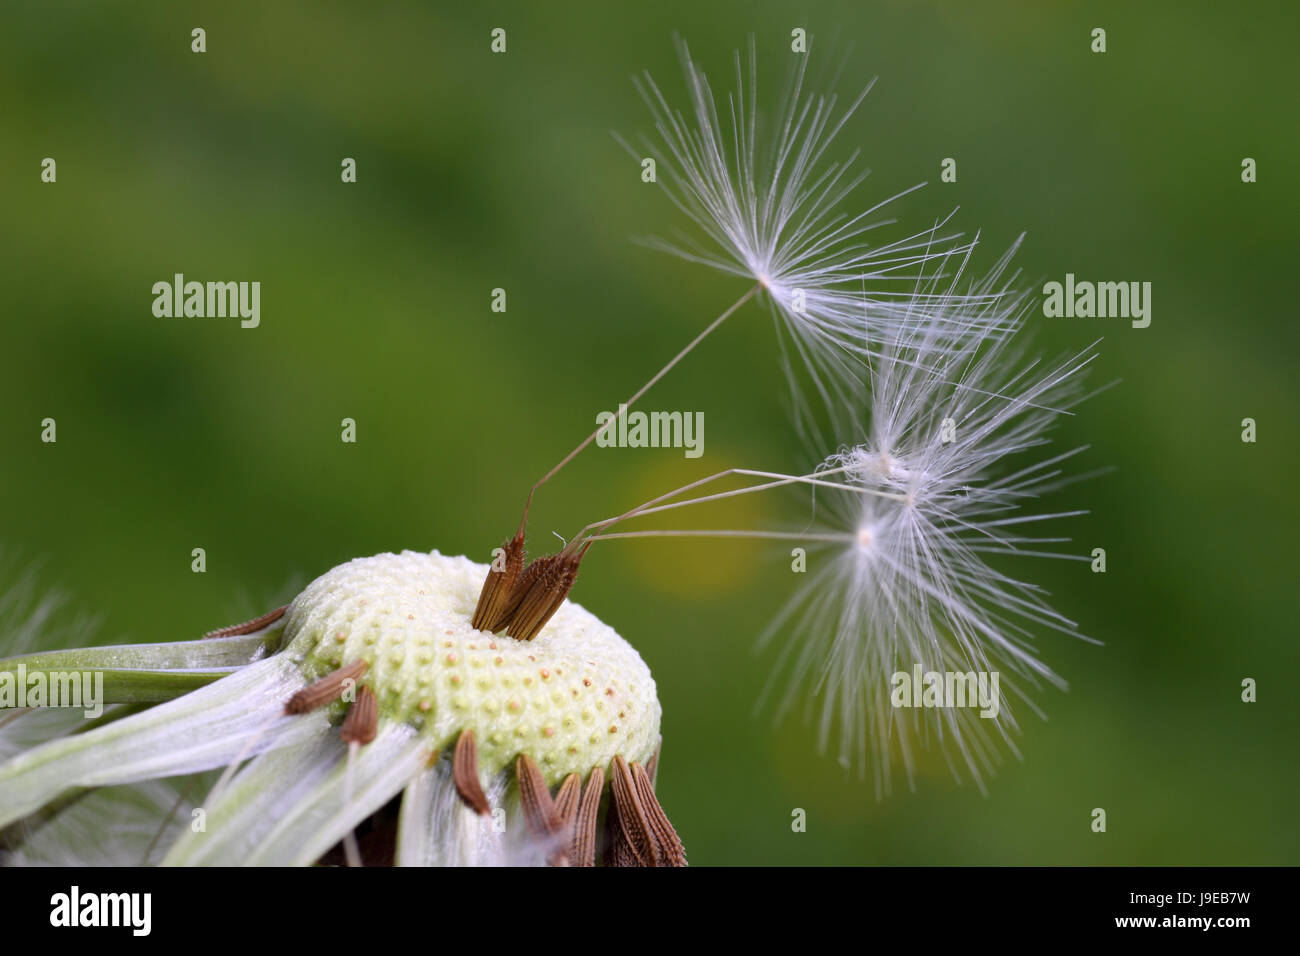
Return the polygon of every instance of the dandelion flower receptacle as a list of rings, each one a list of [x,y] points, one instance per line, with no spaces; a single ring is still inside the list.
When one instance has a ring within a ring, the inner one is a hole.
[[[659,746],[660,707],[653,678],[641,657],[616,632],[579,606],[565,601],[529,642],[476,629],[469,622],[487,568],[461,557],[406,552],[353,560],[312,581],[279,618],[260,631],[180,644],[121,648],[142,675],[165,675],[187,656],[217,658],[223,645],[238,645],[242,657],[204,686],[83,733],[54,739],[0,764],[0,825],[22,838],[20,820],[76,790],[134,783],[224,767],[230,768],[201,804],[205,826],[188,829],[165,850],[165,863],[307,865],[317,861],[400,796],[391,854],[397,864],[594,863],[599,849],[604,862],[684,863],[684,853],[650,786]],[[598,840],[597,817],[605,800],[609,839]]]

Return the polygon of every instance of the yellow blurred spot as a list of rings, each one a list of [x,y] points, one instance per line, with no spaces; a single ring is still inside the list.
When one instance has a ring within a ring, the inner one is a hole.
[[[638,580],[666,594],[684,597],[714,597],[741,589],[752,569],[764,563],[774,550],[787,554],[790,546],[787,542],[736,538],[652,537],[618,542]],[[780,489],[703,503],[630,520],[610,531],[628,531],[656,529],[707,529],[754,530],[775,528]],[[702,469],[698,462],[664,458],[638,470],[632,497],[644,502],[724,468],[719,463],[744,461],[746,456],[709,447],[712,470]],[[683,500],[739,488],[755,479],[725,478],[681,495]]]

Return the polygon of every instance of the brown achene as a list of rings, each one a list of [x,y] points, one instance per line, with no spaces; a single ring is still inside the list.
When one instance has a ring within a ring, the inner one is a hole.
[[[590,541],[574,552],[567,550],[538,558],[525,566],[524,533],[522,526],[513,538],[505,544],[485,579],[471,623],[475,628],[496,633],[504,629],[507,635],[522,641],[532,641],[563,603],[575,583],[580,563],[590,545]]]

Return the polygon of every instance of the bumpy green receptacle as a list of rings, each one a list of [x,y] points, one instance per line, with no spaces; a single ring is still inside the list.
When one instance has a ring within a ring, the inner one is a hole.
[[[473,629],[469,622],[488,568],[463,557],[407,552],[357,559],[334,568],[311,583],[294,601],[286,617],[284,653],[300,664],[309,681],[360,658],[370,665],[361,681],[377,693],[381,720],[402,720],[422,730],[436,749],[451,746],[464,728],[475,730],[481,771],[493,775],[523,753],[535,759],[553,786],[573,771],[584,775],[594,766],[605,767],[616,753],[631,761],[648,761],[658,743],[661,711],[651,673],[637,652],[612,629],[577,605],[566,601],[534,640],[526,642]]]

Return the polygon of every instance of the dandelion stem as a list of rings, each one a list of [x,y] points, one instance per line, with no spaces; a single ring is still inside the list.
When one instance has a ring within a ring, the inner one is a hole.
[[[857,540],[854,535],[843,533],[809,533],[754,530],[709,529],[704,530],[689,529],[691,530],[650,530],[591,535],[587,540],[591,541],[646,537],[738,537],[777,540],[820,541],[833,542],[848,542]]]
[[[797,476],[739,468],[728,469],[706,477],[659,496],[620,515],[587,524],[570,542],[570,548],[580,541],[593,540],[604,535],[585,537],[586,533],[594,528],[602,530],[624,520],[695,504],[728,498],[797,483],[867,494],[898,501],[906,501],[906,496],[850,484],[822,480],[826,476],[840,474],[856,466],[848,465]],[[660,504],[696,487],[732,475],[775,479],[762,484],[665,504]]]
[[[200,778],[195,774],[183,788],[179,790],[173,803],[147,847],[139,863],[140,866],[147,866],[151,855],[188,794]]]
[[[631,406],[727,319],[759,291],[763,283],[757,283],[716,318],[636,392],[620,406],[614,418],[598,427],[539,480],[534,485],[530,490],[520,524],[520,531],[524,530],[533,498],[537,490],[587,447],[601,432],[609,428],[622,417]]]
[[[245,759],[249,756],[265,734],[274,724],[279,716],[272,718],[256,729],[242,749],[231,763],[227,765],[201,806],[213,806]]]
[[[352,803],[354,790],[354,770],[356,755],[361,745],[356,741],[349,741],[345,769],[344,794],[343,800],[345,808]],[[356,868],[362,866],[362,860],[354,829],[349,829],[343,838],[343,842],[346,862],[348,867]]]

